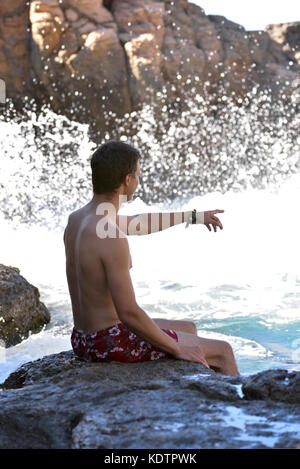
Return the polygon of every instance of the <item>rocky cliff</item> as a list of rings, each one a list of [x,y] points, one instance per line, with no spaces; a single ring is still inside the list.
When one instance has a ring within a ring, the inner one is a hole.
[[[123,116],[149,102],[160,107],[165,103],[181,103],[189,91],[217,98],[222,94],[244,98],[254,85],[270,89],[284,97],[293,91],[292,85],[299,75],[299,23],[282,25],[280,35],[274,33],[275,28],[270,27],[263,31],[247,31],[241,26],[221,16],[206,15],[201,8],[184,0],[33,0],[29,1],[21,0],[0,0],[0,77],[6,82],[7,97],[20,98],[20,106],[25,95],[36,98],[40,103],[49,103],[55,111],[84,122],[93,122],[100,128],[104,127],[110,116]]]
[[[281,370],[268,370],[254,375],[230,377],[218,374],[198,364],[174,359],[134,364],[110,363],[89,363],[78,360],[71,351],[48,356],[40,360],[25,364],[9,376],[0,389],[0,448],[157,448],[300,448],[300,372]]]

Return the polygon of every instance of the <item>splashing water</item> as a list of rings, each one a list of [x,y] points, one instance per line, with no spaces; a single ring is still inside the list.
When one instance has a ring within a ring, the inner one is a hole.
[[[201,97],[197,96],[182,110],[163,110],[159,120],[151,108],[147,107],[118,121],[118,134],[104,134],[101,140],[120,139],[132,143],[142,152],[141,184],[134,201],[121,209],[121,213],[135,213],[160,210],[225,209],[221,217],[224,231],[210,232],[203,226],[193,226],[187,229],[180,225],[149,236],[129,237],[133,263],[132,275],[138,303],[152,317],[195,320],[200,336],[226,339],[233,347],[241,373],[248,373],[272,367],[299,368],[300,328],[299,302],[300,282],[298,241],[300,232],[299,217],[295,216],[295,202],[300,195],[299,120],[294,104],[273,103],[268,94],[263,94],[241,106],[229,101],[223,107],[207,109]],[[18,267],[25,278],[39,288],[42,300],[50,310],[52,319],[42,332],[31,336],[20,344],[5,350],[0,347],[0,383],[20,364],[47,354],[70,349],[70,334],[72,326],[71,304],[66,283],[62,234],[69,212],[85,204],[92,196],[89,159],[97,144],[90,138],[88,125],[70,121],[45,107],[38,113],[33,106],[17,113],[12,106],[1,117],[1,170],[0,177],[1,235],[0,262]]]
[[[148,203],[169,203],[175,199],[186,200],[194,195],[202,195],[216,190],[224,193],[230,189],[237,192],[250,188],[265,188],[279,183],[291,174],[300,172],[300,155],[299,116],[296,103],[273,102],[267,92],[256,96],[255,89],[243,105],[226,98],[226,106],[209,105],[202,96],[196,94],[182,106],[169,109],[165,104],[159,114],[149,106],[125,116],[124,120],[116,119],[115,131],[101,136],[101,142],[116,139],[130,142],[140,150],[142,157],[141,185],[136,194]],[[49,227],[60,226],[65,215],[91,197],[91,177],[89,161],[96,144],[90,138],[88,125],[70,121],[66,117],[56,114],[45,106],[38,114],[32,102],[28,102],[21,115],[14,110],[12,104],[0,118],[2,140],[1,144],[0,207],[5,217],[23,222],[45,224]]]

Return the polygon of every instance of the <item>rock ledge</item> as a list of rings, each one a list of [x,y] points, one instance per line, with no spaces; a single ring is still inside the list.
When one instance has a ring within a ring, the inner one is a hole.
[[[178,360],[162,360],[137,364],[107,363],[87,363],[76,358],[72,351],[47,356],[37,361],[27,363],[11,374],[1,386],[0,393],[0,448],[149,448],[153,449],[170,448],[300,448],[300,373],[283,370],[268,370],[251,376],[227,377],[206,369],[202,365]]]

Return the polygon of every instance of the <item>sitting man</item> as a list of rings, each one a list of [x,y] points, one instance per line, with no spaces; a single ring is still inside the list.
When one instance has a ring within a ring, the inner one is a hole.
[[[100,146],[94,153],[91,160],[93,191],[93,198],[86,205],[70,214],[64,234],[66,261],[66,271],[73,312],[74,324],[71,340],[72,346],[76,355],[90,361],[116,361],[129,363],[167,358],[175,358],[200,363],[209,368],[227,375],[239,375],[231,345],[224,341],[197,337],[196,325],[192,321],[178,320],[153,319],[137,304],[129,270],[132,266],[127,235],[153,233],[180,223],[203,223],[211,232],[211,227],[223,229],[221,222],[215,214],[224,210],[218,210],[203,212],[168,212],[168,224],[165,213],[153,213],[130,216],[119,216],[118,211],[121,203],[131,199],[138,185],[140,172],[140,154],[135,148],[122,142],[111,141]]]

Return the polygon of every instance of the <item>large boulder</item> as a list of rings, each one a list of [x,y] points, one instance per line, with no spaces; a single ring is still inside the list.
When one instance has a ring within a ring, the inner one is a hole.
[[[172,359],[132,364],[112,362],[93,363],[85,362],[75,357],[72,351],[67,351],[25,364],[8,377],[0,390],[0,448],[104,448],[109,449],[132,448],[235,448],[297,448],[300,443],[300,372],[281,370],[268,370],[255,375],[227,377],[207,369],[199,364]]]
[[[269,26],[265,31],[250,31],[220,15],[206,15],[203,9],[185,0],[173,2],[154,0],[39,0],[6,2],[2,0],[0,4],[1,19],[0,24],[0,78],[6,82],[7,96],[23,98],[25,94],[38,97],[41,103],[48,103],[56,111],[82,122],[88,122],[98,129],[111,128],[115,117],[121,117],[142,107],[144,103],[150,103],[160,112],[166,104],[184,105],[188,92],[205,96],[213,103],[229,96],[239,101],[247,98],[254,86],[269,89],[278,97],[288,100],[298,83],[299,73],[299,23]]]
[[[44,325],[50,321],[50,314],[45,305],[39,299],[40,295],[38,289],[29,283],[25,278],[21,276],[18,268],[0,264],[0,340],[4,342],[6,346],[11,346],[16,344],[27,338],[30,332],[35,333],[40,331]]]

